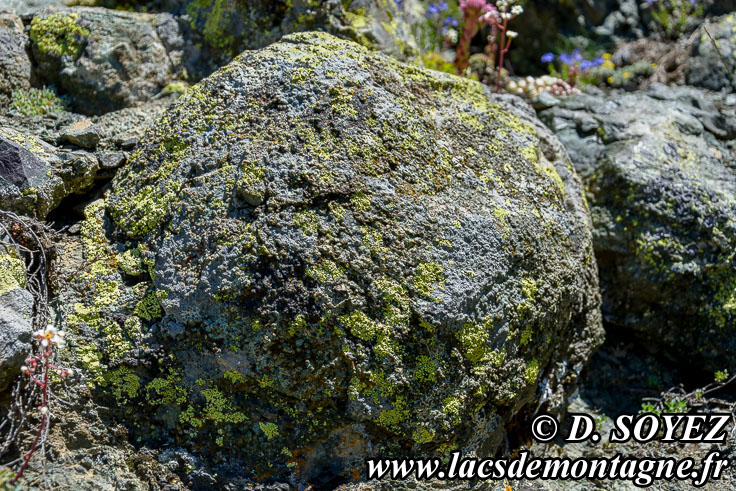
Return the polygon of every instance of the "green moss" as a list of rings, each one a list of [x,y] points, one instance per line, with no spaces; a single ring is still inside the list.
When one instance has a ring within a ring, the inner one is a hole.
[[[253,162],[245,161],[240,167],[240,176],[236,182],[236,188],[242,197],[250,204],[257,205],[263,201],[265,193],[264,181],[265,173],[265,168]]]
[[[76,12],[65,16],[61,14],[51,14],[44,18],[40,17],[34,17],[31,22],[30,39],[37,47],[41,53],[57,57],[68,56],[74,59],[78,58],[81,53],[83,40],[90,34],[89,30],[77,24],[79,16]]]
[[[363,237],[362,241],[365,247],[374,254],[380,255],[388,252],[388,248],[384,245],[382,233],[376,230],[373,230],[368,227],[361,226],[361,230]]]
[[[68,98],[64,96],[60,97],[56,94],[56,89],[52,86],[39,89],[35,88],[24,90],[19,89],[12,92],[10,110],[21,114],[28,117],[53,113],[65,112],[70,110],[70,103]]]
[[[422,54],[420,58],[422,65],[426,68],[454,75],[457,73],[457,69],[455,65],[445,60],[441,54],[434,52]]]
[[[24,262],[20,259],[7,254],[3,255],[0,255],[0,295],[9,291],[19,288],[25,288],[26,284],[26,270]]]
[[[422,262],[417,267],[413,282],[415,288],[421,296],[430,297],[435,285],[438,285],[441,289],[444,284],[444,276],[442,267],[437,264],[429,262]]]
[[[179,81],[170,83],[161,91],[165,94],[175,94],[173,93],[179,94],[184,93],[187,89],[187,85],[182,82]]]
[[[463,404],[462,399],[457,396],[449,396],[443,399],[442,411],[445,415],[456,421],[460,419],[459,418]]]

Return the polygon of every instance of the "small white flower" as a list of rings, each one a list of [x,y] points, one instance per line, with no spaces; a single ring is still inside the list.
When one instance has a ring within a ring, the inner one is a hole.
[[[507,20],[512,18],[512,14],[511,14],[507,12],[501,12],[500,15],[502,19],[507,19]]]
[[[518,15],[522,14],[524,10],[522,6],[518,5],[516,5],[511,8],[511,13],[514,15]]]
[[[508,38],[513,39],[517,37],[518,37],[518,32],[512,31],[507,31],[506,35],[507,35]]]
[[[49,410],[47,406],[43,406],[40,410],[40,413],[43,415],[45,415],[49,413]]]
[[[458,43],[457,42],[459,37],[458,32],[454,29],[450,28],[445,32],[445,36],[448,41],[452,44]]]
[[[20,370],[21,370],[22,373],[27,373],[29,370],[27,366],[21,366]]]
[[[49,346],[49,340],[47,339],[43,339],[41,342],[42,347],[46,348],[47,347]]]
[[[515,81],[509,81],[506,87],[509,91],[514,91],[517,87],[517,85]]]

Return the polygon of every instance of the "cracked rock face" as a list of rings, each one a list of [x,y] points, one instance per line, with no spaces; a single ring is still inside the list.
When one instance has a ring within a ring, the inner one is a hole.
[[[594,243],[600,269],[604,319],[614,328],[627,328],[637,333],[642,339],[684,362],[697,362],[710,371],[736,367],[736,171],[733,164],[736,157],[736,100],[693,88],[669,88],[656,84],[648,93],[624,94],[601,97],[585,95],[562,99],[559,105],[540,113],[541,118],[563,142],[585,184],[594,224]]]
[[[184,94],[149,131],[115,181],[106,208],[120,231],[128,236],[125,254],[148,266],[131,270],[148,296],[135,308],[139,317],[158,320],[152,334],[166,354],[154,381],[138,373],[149,394],[140,407],[153,416],[137,420],[131,436],[196,445],[210,454],[229,454],[227,473],[267,471],[277,478],[295,473],[310,482],[324,482],[362,467],[365,455],[426,454],[459,448],[492,456],[504,437],[507,422],[534,413],[541,406],[553,412],[563,408],[585,360],[602,340],[596,270],[588,214],[579,182],[561,145],[518,98],[494,97],[474,82],[405,65],[326,34],[294,34],[263,50],[247,52]]]
[[[24,289],[26,280],[25,273],[25,264],[19,259],[9,254],[7,250],[3,248],[0,252],[0,390],[4,390],[15,378],[20,372],[20,368],[31,351],[32,323],[31,318],[33,310],[33,296]]]

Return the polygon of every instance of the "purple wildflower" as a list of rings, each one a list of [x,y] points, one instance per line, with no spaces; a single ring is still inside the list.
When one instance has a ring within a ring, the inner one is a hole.
[[[555,54],[551,52],[547,52],[549,53],[545,53],[541,58],[542,63],[552,63],[555,59]]]

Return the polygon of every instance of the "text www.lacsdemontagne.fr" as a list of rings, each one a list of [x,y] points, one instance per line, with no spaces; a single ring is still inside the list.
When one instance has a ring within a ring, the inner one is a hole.
[[[369,480],[390,479],[403,480],[413,476],[420,480],[442,479],[447,480],[491,479],[496,480],[530,480],[585,479],[629,481],[639,487],[650,486],[654,481],[689,480],[698,488],[713,479],[718,479],[729,463],[716,451],[710,453],[699,463],[693,458],[677,459],[669,457],[661,458],[629,458],[618,455],[611,458],[572,459],[566,458],[535,458],[527,451],[522,451],[516,459],[484,459],[462,458],[461,452],[453,452],[445,465],[441,459],[367,459],[367,476]]]

